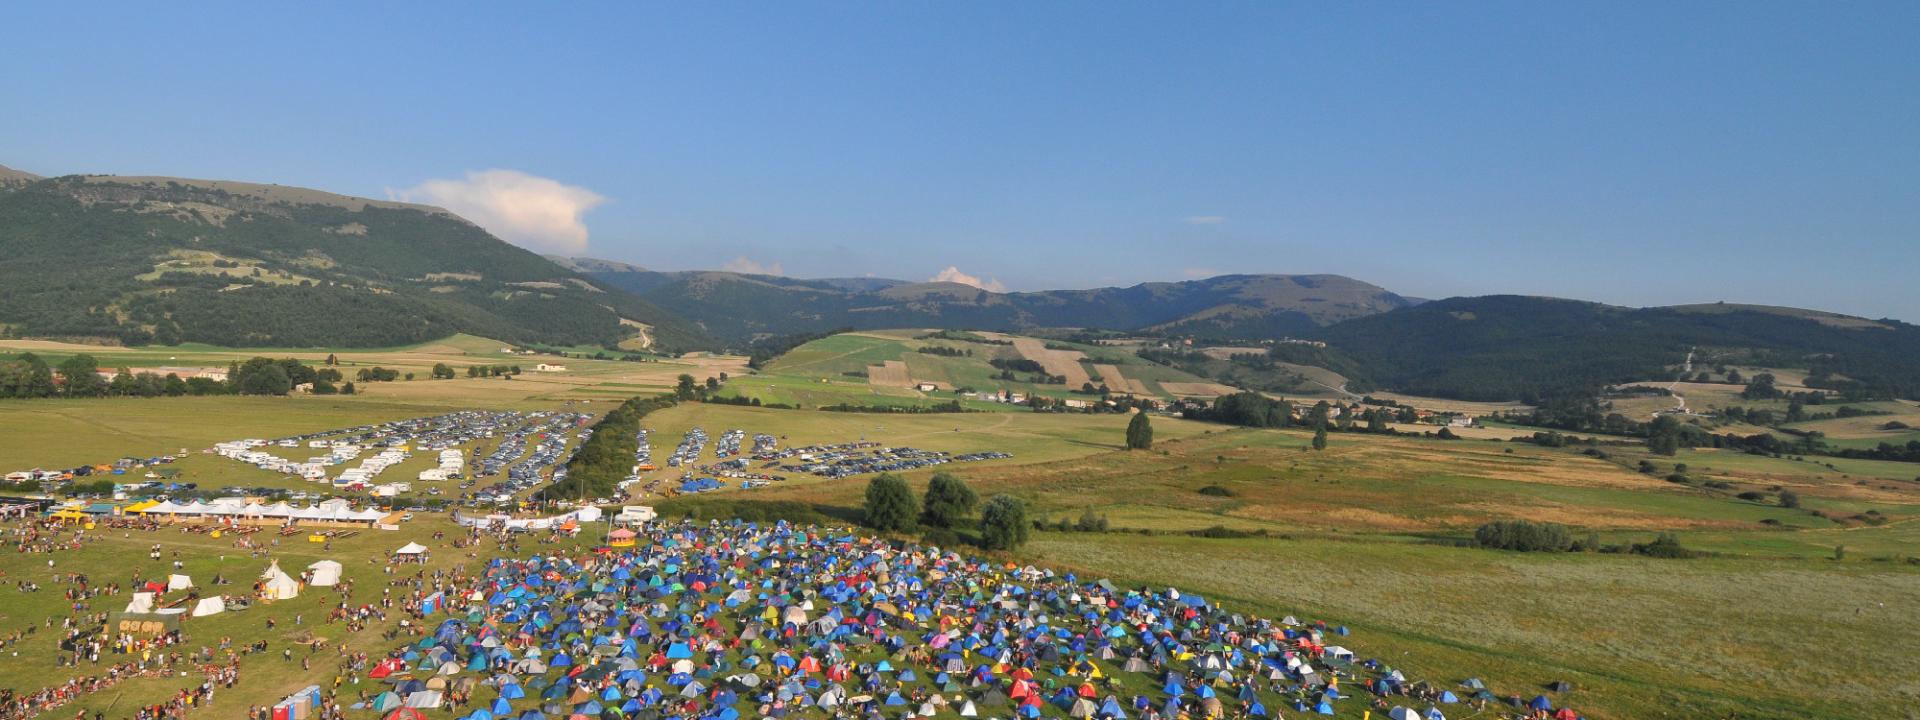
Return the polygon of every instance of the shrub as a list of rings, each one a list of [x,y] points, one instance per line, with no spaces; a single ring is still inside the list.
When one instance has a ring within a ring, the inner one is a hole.
[[[1631,549],[1631,553],[1650,557],[1666,559],[1685,559],[1694,557],[1698,554],[1682,546],[1675,535],[1671,533],[1662,533],[1653,541],[1649,543],[1635,543]]]
[[[1574,542],[1566,526],[1555,523],[1539,523],[1523,520],[1501,520],[1484,524],[1475,531],[1474,540],[1477,547],[1525,552],[1565,552],[1573,548]]]
[[[1219,525],[1215,525],[1200,530],[1188,531],[1189,535],[1196,537],[1218,539],[1233,539],[1254,537],[1264,533],[1259,533],[1229,528]]]
[[[1781,490],[1778,494],[1778,499],[1780,506],[1784,508],[1795,509],[1801,507],[1801,502],[1799,496],[1794,492],[1790,490]]]
[[[1218,497],[1233,497],[1237,495],[1230,489],[1219,485],[1210,485],[1200,488],[1197,492],[1202,495]]]

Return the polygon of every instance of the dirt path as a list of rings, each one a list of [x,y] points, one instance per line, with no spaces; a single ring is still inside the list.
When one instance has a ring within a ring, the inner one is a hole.
[[[1666,388],[1677,403],[1677,408],[1664,411],[1656,411],[1650,414],[1655,418],[1663,414],[1672,414],[1691,415],[1685,397],[1677,391],[1677,387],[1681,382],[1685,381],[1692,371],[1695,349],[1690,348],[1683,365],[1683,370],[1680,378],[1673,381]]]

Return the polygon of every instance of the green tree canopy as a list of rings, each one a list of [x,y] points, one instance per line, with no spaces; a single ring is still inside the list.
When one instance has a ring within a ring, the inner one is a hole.
[[[1153,431],[1146,413],[1143,410],[1135,413],[1128,425],[1126,432],[1126,444],[1129,450],[1135,449],[1144,450],[1151,448],[1153,440]]]
[[[982,545],[989,550],[1012,550],[1024,545],[1032,531],[1025,502],[1015,497],[1004,495],[996,495],[987,502],[982,511],[980,525]]]
[[[103,395],[107,390],[107,381],[97,374],[98,366],[97,362],[91,355],[77,354],[59,364],[59,374],[65,385],[67,396],[90,397]]]
[[[927,526],[950,529],[974,509],[978,502],[978,495],[960,478],[945,471],[932,476],[923,504],[921,522]]]
[[[871,480],[865,492],[865,524],[881,532],[913,530],[919,511],[918,503],[904,479],[892,473],[882,473]]]

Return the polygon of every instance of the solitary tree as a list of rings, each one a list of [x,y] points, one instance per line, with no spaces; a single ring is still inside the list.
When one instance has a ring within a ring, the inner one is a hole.
[[[1649,426],[1647,443],[1650,451],[1656,454],[1670,456],[1676,455],[1680,445],[1681,426],[1679,422],[1670,415],[1662,415],[1654,420]]]
[[[451,379],[455,377],[455,372],[447,363],[436,363],[431,372],[431,376],[435,379]]]
[[[678,381],[675,392],[677,397],[682,400],[687,400],[693,398],[695,391],[695,379],[689,374],[682,374],[678,376]]]
[[[900,476],[890,473],[883,473],[871,480],[865,494],[865,524],[879,531],[905,531],[914,528],[919,508],[910,488]]]
[[[957,522],[971,512],[978,503],[978,496],[962,479],[949,473],[941,472],[932,477],[922,505],[921,522],[927,526],[941,528],[953,528]]]
[[[1126,432],[1126,444],[1128,449],[1146,450],[1151,448],[1153,440],[1153,431],[1146,413],[1143,411],[1135,413],[1128,425]]]
[[[1019,499],[1008,495],[996,495],[986,503],[982,511],[980,528],[983,547],[992,550],[1009,550],[1021,547],[1028,539],[1031,528],[1025,503]]]
[[[1312,448],[1315,450],[1322,450],[1326,449],[1328,442],[1328,434],[1324,423],[1316,426],[1315,434],[1312,439]]]

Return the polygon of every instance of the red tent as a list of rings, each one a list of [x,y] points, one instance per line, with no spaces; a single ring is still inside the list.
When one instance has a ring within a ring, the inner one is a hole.
[[[409,707],[402,707],[396,709],[391,713],[385,716],[385,720],[427,720],[426,716],[416,709]]]

